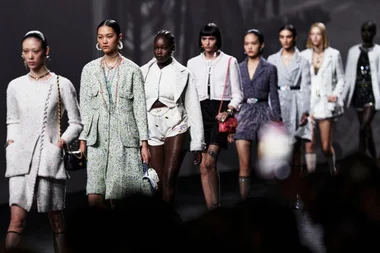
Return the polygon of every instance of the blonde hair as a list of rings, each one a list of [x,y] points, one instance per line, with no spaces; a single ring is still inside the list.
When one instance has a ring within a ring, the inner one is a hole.
[[[329,47],[329,43],[328,39],[326,26],[322,23],[320,22],[316,22],[318,23],[313,23],[310,28],[308,38],[306,45],[307,48],[312,48],[313,46],[313,45],[310,38],[310,33],[312,29],[316,27],[319,28],[322,34],[322,41],[323,49],[325,49]]]

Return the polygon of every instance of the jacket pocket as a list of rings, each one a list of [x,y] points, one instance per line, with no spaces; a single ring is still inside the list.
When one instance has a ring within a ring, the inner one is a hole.
[[[87,131],[86,135],[85,133],[86,138],[86,142],[87,146],[91,146],[96,144],[97,140],[98,132],[98,127],[99,115],[100,114],[96,113],[92,115],[91,118]]]
[[[6,152],[6,170],[5,177],[9,178],[10,177],[24,175],[29,173],[30,161],[31,154],[21,146],[19,142],[15,142],[9,145],[8,145],[5,152]]]
[[[58,146],[54,144],[49,141],[45,141],[44,144],[42,152],[41,150],[40,163],[38,174],[39,176],[57,179],[67,179],[67,176],[63,161],[63,150],[58,147]]]
[[[98,97],[99,95],[99,90],[95,89],[97,90],[92,90],[90,91],[88,97],[89,95],[89,100],[90,108],[94,109],[98,109],[100,105],[100,102]]]

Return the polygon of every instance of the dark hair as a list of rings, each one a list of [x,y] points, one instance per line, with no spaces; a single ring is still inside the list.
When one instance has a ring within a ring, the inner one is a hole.
[[[208,23],[208,24],[204,26],[201,30],[199,34],[199,46],[201,50],[202,51],[203,51],[201,39],[202,39],[202,36],[215,36],[216,38],[216,45],[217,49],[220,49],[222,45],[222,41],[220,29],[218,27],[215,23]]]
[[[244,36],[244,37],[249,34],[253,34],[257,36],[260,44],[264,43],[264,36],[259,30],[255,29],[251,29],[247,30]]]
[[[297,32],[295,27],[291,24],[287,24],[283,26],[279,29],[279,33],[284,30],[287,30],[291,32],[294,38],[295,37],[297,36]]]
[[[46,37],[43,33],[37,30],[34,30],[27,32],[24,36],[21,42],[21,44],[28,38],[35,38],[41,41],[41,45],[44,51],[46,51],[48,47],[48,45]]]
[[[255,29],[250,29],[248,30],[247,30],[244,36],[244,38],[249,34],[253,34],[257,36],[259,41],[260,45],[264,43],[264,36],[259,30]],[[261,56],[263,52],[263,48],[261,48],[259,53]]]
[[[376,23],[371,20],[368,20],[366,21],[362,24],[361,29],[363,29],[363,27],[367,25],[369,27],[373,29],[375,34],[376,34],[377,26],[376,28]]]
[[[287,24],[283,26],[279,29],[279,33],[284,30],[287,30],[291,32],[294,39],[293,46],[297,45],[296,44],[296,39],[295,39],[297,35],[297,32],[295,27],[291,24]]]
[[[108,19],[103,21],[98,25],[97,30],[101,27],[103,26],[107,26],[113,29],[115,32],[117,36],[121,33],[121,30],[119,25],[116,21],[111,19]]]
[[[154,38],[155,41],[158,37],[163,37],[167,39],[169,44],[170,47],[171,45],[172,51],[175,51],[175,38],[174,36],[170,31],[166,30],[159,30],[161,31],[157,32]]]

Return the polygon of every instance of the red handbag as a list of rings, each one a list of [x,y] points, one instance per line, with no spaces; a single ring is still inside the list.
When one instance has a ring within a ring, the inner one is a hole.
[[[222,133],[235,133],[238,124],[237,120],[234,116],[230,116],[223,122],[219,121],[218,130]],[[229,71],[230,63],[232,58],[231,56],[228,62],[227,71],[227,72],[225,80],[224,89],[222,97],[219,108],[218,115],[221,111],[221,110],[225,93],[227,84],[229,77]]]

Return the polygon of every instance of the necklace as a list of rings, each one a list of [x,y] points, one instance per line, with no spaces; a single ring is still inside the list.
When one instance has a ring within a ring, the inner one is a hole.
[[[106,66],[108,70],[110,70],[114,68],[115,68],[115,67],[118,63],[120,59],[119,56],[119,54],[115,55],[117,56],[111,57],[114,58],[118,57],[118,58],[114,63],[112,66],[109,66],[105,58],[103,56],[103,62],[105,66]]]
[[[106,98],[104,97],[104,93],[103,86],[101,82],[99,82],[99,86],[100,92],[104,107],[109,113],[113,114],[116,108],[117,104],[118,91],[119,73],[119,68],[118,64],[115,64],[117,67],[112,75],[112,80],[107,80],[107,79],[104,67],[105,64],[101,64],[103,71],[104,79],[105,77],[106,88],[108,92],[108,96],[109,106],[107,106]],[[113,81],[113,78],[116,74],[116,79],[114,89],[114,95],[112,94],[112,90],[111,86]],[[118,63],[121,58],[120,58],[115,62]]]
[[[46,77],[50,72],[49,69],[47,72],[40,76],[36,77],[34,76],[30,73],[29,72],[29,76],[33,79],[37,81],[42,78]]]

